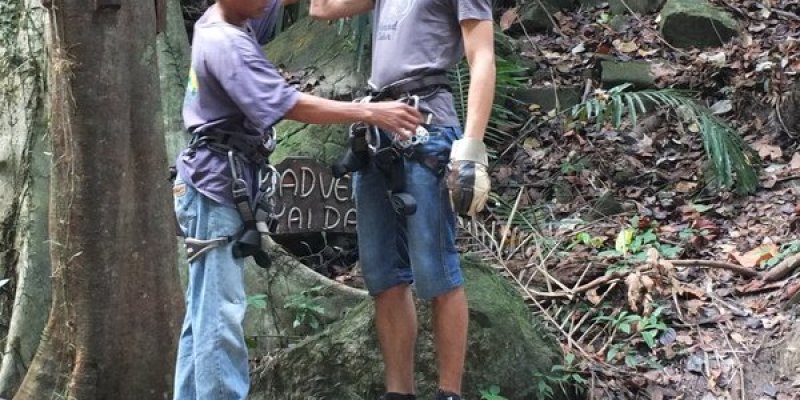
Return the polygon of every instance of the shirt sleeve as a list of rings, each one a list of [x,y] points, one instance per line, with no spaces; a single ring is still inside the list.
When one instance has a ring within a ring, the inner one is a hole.
[[[272,63],[268,61],[255,43],[243,36],[239,38],[231,38],[231,55],[218,51],[206,61],[212,61],[210,68],[214,70],[220,84],[232,100],[252,124],[262,132],[283,119],[286,113],[293,108],[297,101],[299,96],[298,92],[287,83]]]
[[[269,0],[269,2],[264,13],[261,17],[249,20],[249,22],[257,41],[260,45],[264,45],[270,41],[274,36],[277,22],[283,8],[281,0]]]
[[[458,16],[458,20],[461,21],[472,19],[479,20],[493,20],[493,15],[492,0],[451,0],[453,7],[457,10]]]

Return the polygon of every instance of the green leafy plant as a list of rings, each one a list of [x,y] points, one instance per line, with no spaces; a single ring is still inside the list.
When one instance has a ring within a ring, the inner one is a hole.
[[[595,317],[595,322],[607,322],[615,331],[624,333],[626,338],[634,337],[638,336],[651,350],[657,347],[657,340],[658,336],[670,328],[660,319],[665,307],[660,306],[647,316],[642,316],[622,310],[614,316],[602,315]],[[622,343],[616,343],[610,346],[606,354],[606,362],[613,362],[621,352],[625,355],[624,359],[627,366],[634,367],[644,362],[650,365],[657,365],[657,360],[654,358],[642,357],[632,344],[626,341]]]
[[[294,314],[295,318],[293,322],[293,327],[296,328],[305,325],[316,331],[321,328],[321,322],[319,316],[325,312],[324,308],[320,303],[318,299],[323,286],[317,286],[294,294],[290,296],[283,308],[291,310]]]
[[[480,390],[481,400],[509,400],[500,394],[500,388],[496,385],[492,385],[486,390]]]
[[[248,307],[252,307],[258,309],[265,309],[267,305],[267,294],[255,294],[257,295],[247,296],[247,303]]]
[[[615,248],[600,252],[597,256],[606,257],[628,257],[630,261],[637,262],[641,262],[647,260],[647,249],[651,247],[656,249],[663,257],[670,258],[675,258],[683,251],[683,247],[661,243],[658,239],[656,233],[656,227],[654,223],[643,229],[639,227],[639,216],[634,216],[630,222],[630,226],[624,228],[619,232],[615,241]]]
[[[771,268],[777,265],[788,257],[792,256],[796,254],[800,253],[800,240],[796,240],[791,242],[784,244],[781,248],[779,253],[775,256],[766,261],[764,265],[767,269]]]
[[[568,249],[573,249],[576,245],[580,244],[594,248],[598,248],[602,247],[605,242],[605,237],[596,237],[587,232],[578,232],[572,242],[568,247]]]
[[[575,357],[574,353],[566,353],[563,364],[553,365],[548,373],[535,373],[534,375],[537,380],[537,397],[541,400],[552,398],[555,394],[554,387],[559,387],[563,393],[575,392],[575,394],[581,394],[587,382],[580,374],[576,372]]]
[[[620,128],[626,116],[632,124],[636,125],[639,114],[647,112],[647,105],[670,108],[689,122],[689,130],[701,133],[706,154],[709,160],[714,179],[724,188],[732,188],[741,193],[751,193],[758,187],[758,178],[754,162],[757,158],[756,154],[742,139],[736,130],[726,122],[717,117],[706,107],[696,102],[684,92],[673,89],[626,91],[633,85],[623,84],[608,90],[599,90],[591,97],[571,109],[572,118],[584,121],[594,120],[598,128],[608,122],[616,128]]]
[[[577,158],[567,160],[562,163],[560,169],[562,174],[567,175],[574,174],[578,174],[590,167],[590,163],[588,161],[585,157],[575,157]]]

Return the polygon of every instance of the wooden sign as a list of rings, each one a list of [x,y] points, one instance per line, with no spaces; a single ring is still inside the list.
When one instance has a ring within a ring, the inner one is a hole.
[[[276,216],[279,222],[276,234],[287,234],[317,232],[355,233],[356,221],[356,211],[352,196],[350,175],[338,179],[333,177],[330,166],[309,158],[288,158],[276,166],[280,176],[276,198],[277,209]]]

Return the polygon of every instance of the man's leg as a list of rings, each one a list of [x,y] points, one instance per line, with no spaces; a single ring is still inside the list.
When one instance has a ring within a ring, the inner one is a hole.
[[[386,182],[381,174],[371,162],[365,169],[355,174],[353,185],[358,219],[357,229],[360,261],[367,289],[375,298],[376,325],[385,367],[385,382],[387,391],[402,394],[413,394],[415,389],[414,378],[414,351],[417,327],[415,310],[410,288],[412,277],[408,259],[406,238],[403,233],[405,229],[394,212],[386,194]]]
[[[417,330],[416,313],[410,287],[406,285],[399,285],[382,292],[375,297],[376,323],[381,349],[384,358],[386,391],[391,392],[410,394],[415,392],[414,375],[414,353]]]
[[[191,389],[175,395],[177,400],[211,399],[242,400],[246,398],[249,384],[247,347],[244,340],[242,324],[246,307],[243,273],[243,259],[233,259],[231,243],[209,251],[191,264],[189,274],[190,284],[187,317],[191,320],[184,328],[183,335],[190,334],[192,349],[182,349],[183,365],[190,360],[194,363],[189,374],[184,374],[184,380],[193,378],[193,382],[175,382]],[[209,239],[233,235],[242,225],[241,219],[234,209],[222,206],[187,186],[180,203],[186,203],[191,197],[192,206],[186,208],[176,200],[176,209],[179,223],[187,235],[199,239]],[[195,229],[186,229],[190,224]]]
[[[434,339],[439,375],[439,389],[460,394],[466,351],[468,316],[467,300],[463,287],[459,287],[433,299],[433,319]]]
[[[452,209],[441,171],[435,171],[417,162],[407,162],[406,167],[407,191],[417,200],[417,211],[407,219],[408,225],[409,251],[417,295],[423,299],[431,299],[433,304],[433,321],[435,346],[440,388],[447,392],[460,393],[465,360],[468,312],[459,257],[455,242],[456,234],[456,219]],[[461,135],[459,128],[433,126],[428,129],[432,135],[427,143],[418,146],[414,149],[423,156],[432,156],[445,159],[449,154],[453,141]]]

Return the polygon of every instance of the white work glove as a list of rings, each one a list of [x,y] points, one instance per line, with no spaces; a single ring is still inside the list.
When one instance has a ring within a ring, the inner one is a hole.
[[[451,151],[446,184],[450,193],[450,198],[455,212],[463,216],[474,216],[484,208],[491,188],[489,176],[487,171],[488,159],[485,145],[481,140],[465,137],[454,142]]]

